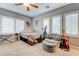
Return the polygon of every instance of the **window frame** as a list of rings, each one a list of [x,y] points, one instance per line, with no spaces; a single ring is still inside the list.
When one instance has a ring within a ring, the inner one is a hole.
[[[44,29],[44,20],[47,19],[49,20],[49,28],[48,35],[50,32],[50,17],[47,17],[43,19],[43,31]]]
[[[15,32],[15,18],[7,16],[3,16],[2,14],[2,20],[1,18],[2,22],[1,27],[2,25],[1,31],[2,29],[1,33],[4,34],[14,34]],[[3,33],[3,17],[11,18],[9,19],[11,20],[12,19],[14,21],[14,25],[12,26],[14,26],[14,30],[13,33],[9,32],[10,33]]]
[[[76,14],[77,12],[78,16],[78,35],[66,34],[67,36],[74,37],[78,37],[79,35],[79,10],[74,11],[65,13],[63,13],[63,18],[64,22],[63,26],[64,24],[64,29],[66,33],[66,18],[65,20],[66,15]]]
[[[60,33],[55,33],[53,34],[57,34],[61,35],[62,33],[62,14],[57,14],[59,15],[55,15],[51,17],[51,29],[51,33],[54,33],[52,31],[53,31],[52,27],[53,29],[52,23],[53,25],[53,17],[61,16],[60,17]]]
[[[15,19],[15,33],[17,33],[22,32],[25,28],[25,20],[21,19]],[[16,27],[16,21],[19,20],[20,20],[24,22],[24,29],[20,31],[17,31],[16,29],[17,25]]]
[[[1,22],[0,26],[2,27],[0,27],[1,31],[0,34],[14,34],[17,33],[16,30],[16,20],[18,19],[19,20],[23,20],[24,22],[24,29],[22,30],[25,30],[25,24],[26,26],[25,22],[26,20],[25,19],[21,19],[9,16],[4,15],[0,15],[1,17]],[[14,32],[4,33],[3,32],[2,28],[3,29],[2,25],[3,27],[2,21],[3,23],[3,19],[2,18],[4,17],[11,18],[9,19],[14,21],[13,28],[14,26],[13,31]],[[18,33],[20,33],[19,31]]]

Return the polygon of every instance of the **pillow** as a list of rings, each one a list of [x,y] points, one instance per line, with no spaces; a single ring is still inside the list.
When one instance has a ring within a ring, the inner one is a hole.
[[[33,32],[32,26],[28,27],[23,31],[25,32],[29,33],[28,32],[30,33]]]

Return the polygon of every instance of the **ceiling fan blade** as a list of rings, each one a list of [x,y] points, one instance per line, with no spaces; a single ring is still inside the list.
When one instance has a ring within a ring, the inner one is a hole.
[[[15,6],[23,5],[23,3],[18,3],[14,5],[17,5]]]
[[[29,10],[30,12],[30,8],[28,7],[26,7],[28,12]]]
[[[29,5],[35,8],[40,8],[35,4],[31,4]]]

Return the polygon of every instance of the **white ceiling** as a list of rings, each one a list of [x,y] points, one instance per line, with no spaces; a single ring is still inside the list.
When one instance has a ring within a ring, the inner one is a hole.
[[[15,3],[0,3],[0,8],[12,11],[18,13],[28,16],[33,17],[41,14],[55,9],[62,7],[69,4],[70,3],[38,3],[39,8],[30,10],[31,11],[27,11],[27,9],[21,6],[16,6]],[[46,8],[47,4],[50,8]]]

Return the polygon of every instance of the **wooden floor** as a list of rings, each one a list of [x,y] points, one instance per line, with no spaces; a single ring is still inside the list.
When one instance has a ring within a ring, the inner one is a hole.
[[[33,46],[29,46],[27,43],[20,41],[16,41],[12,43],[2,44],[0,46],[0,55],[3,56],[70,56],[79,55],[79,50],[77,49],[75,49],[71,48],[70,51],[65,51],[61,49],[57,49],[55,53],[51,53],[47,52],[42,49],[42,44],[37,44]]]

